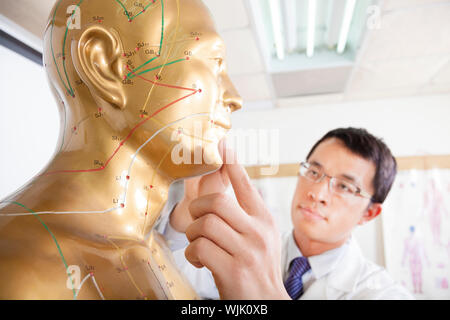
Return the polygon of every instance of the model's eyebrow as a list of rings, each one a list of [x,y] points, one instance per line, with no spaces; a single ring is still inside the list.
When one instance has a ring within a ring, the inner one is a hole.
[[[215,36],[218,37],[214,40],[216,41],[214,44],[213,50],[214,52],[218,52],[221,55],[225,55],[225,50],[226,46],[222,38],[218,35]]]
[[[215,57],[219,57],[223,59],[224,59],[226,55],[225,51],[225,47],[219,46],[221,47],[218,47],[215,51],[214,49],[213,53]]]

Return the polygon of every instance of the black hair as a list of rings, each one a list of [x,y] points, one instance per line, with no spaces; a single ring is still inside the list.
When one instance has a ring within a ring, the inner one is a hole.
[[[319,144],[328,139],[332,138],[336,138],[343,142],[348,149],[355,154],[360,156],[365,159],[373,162],[377,168],[372,182],[375,192],[370,200],[374,203],[383,203],[387,196],[393,184],[397,171],[397,163],[390,150],[385,143],[381,139],[374,136],[364,129],[360,128],[350,128],[340,128],[332,130],[327,133],[318,141],[317,141],[308,154],[307,161]]]

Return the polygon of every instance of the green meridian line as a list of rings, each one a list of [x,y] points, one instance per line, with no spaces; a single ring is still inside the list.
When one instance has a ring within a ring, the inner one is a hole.
[[[140,12],[131,18],[132,20],[144,12],[142,9]],[[155,3],[151,2],[146,6],[145,5],[144,10],[147,10],[149,6]]]
[[[136,74],[137,77],[137,75],[141,75],[143,74],[160,68],[166,66],[173,64],[178,62],[185,61],[185,59],[180,59],[164,64],[158,66],[150,69],[147,69]],[[135,75],[133,75],[129,78],[131,79],[135,77]]]
[[[14,201],[9,201],[12,203],[20,206],[34,215],[44,227],[50,234],[54,241],[56,245],[60,255],[66,268],[66,272],[68,268],[68,267],[67,263],[65,259],[61,249],[54,235],[48,227],[36,213],[32,210],[28,208],[24,205],[18,202]],[[74,296],[74,299],[76,299],[76,295],[75,288],[72,288]],[[68,272],[69,279],[72,283],[71,276]]]
[[[62,50],[63,58],[63,66],[66,77],[68,83],[69,89],[70,87],[70,92],[72,96],[74,95],[74,91],[72,87],[67,73],[65,59],[65,48],[68,31],[70,26],[72,22],[72,18],[75,13],[75,10],[74,10],[71,15],[66,27],[63,44],[63,52]],[[76,5],[78,9],[84,0],[80,0],[78,4]]]
[[[60,4],[62,0],[59,0],[55,8],[54,14],[53,15],[51,31],[51,40],[50,38],[51,49],[52,55],[56,70],[63,85],[67,92],[69,92],[69,90],[63,80],[58,67],[54,53],[53,44],[53,32],[56,14],[57,11]],[[64,143],[65,131],[65,127],[66,123],[65,122],[64,124],[64,130],[63,134],[62,143],[59,152],[60,152],[62,148]],[[66,113],[65,104],[63,103],[65,121],[66,122]]]
[[[149,63],[153,61],[157,58],[158,58],[161,52],[161,48],[163,41],[164,23],[164,5],[163,0],[161,0],[162,10],[162,22],[161,35],[159,51],[158,52],[158,56],[152,58],[140,66],[134,69],[133,72],[135,72],[137,71]],[[127,74],[127,78],[132,78],[135,76],[132,76],[132,72],[130,72]],[[150,6],[153,2],[149,3],[146,8]]]
[[[70,90],[66,87],[64,81],[63,83],[67,91],[73,96],[74,96],[74,91],[70,83],[70,81],[67,72],[65,61],[65,48],[67,36],[70,24],[71,24],[72,20],[71,19],[67,22],[67,23],[64,37],[62,55],[63,55],[63,65],[68,85],[70,88]],[[65,141],[65,132],[67,120],[67,113],[65,104],[63,104],[64,108],[64,129],[61,146],[60,145],[59,153],[62,149],[64,145]],[[77,5],[78,8],[84,0],[80,0],[80,1]],[[76,11],[72,12],[70,19],[71,17],[72,18],[75,12]],[[56,15],[56,9],[54,14]],[[59,2],[58,5],[59,7]],[[53,27],[52,30],[53,32]],[[58,72],[59,74],[59,69]]]
[[[132,19],[129,15],[128,11],[121,1],[120,0],[116,0],[117,3],[122,7],[128,18],[128,19]]]
[[[164,2],[165,1],[161,0],[162,14],[162,20],[161,35],[159,51],[159,54],[158,55],[162,54],[161,53],[162,46],[163,42],[164,26]]]
[[[70,93],[73,97],[74,93],[74,92],[69,80],[66,68],[65,59],[65,47],[66,39],[68,32],[69,28],[67,25],[65,32],[65,34],[63,44],[63,49],[62,53],[63,59],[63,67],[64,71],[68,84],[68,85],[70,89]],[[72,19],[72,16],[71,17]]]
[[[54,13],[52,22],[51,35],[51,41],[50,39],[51,49],[52,55],[55,66],[60,79],[67,92],[71,93],[69,89],[66,85],[62,78],[61,74],[58,67],[54,53],[53,44],[53,32],[56,14],[58,8],[62,0],[59,0],[59,1],[56,6]]]
[[[68,93],[73,96],[74,95],[74,91],[71,85],[70,80],[67,73],[65,61],[65,45],[69,26],[71,22],[71,20],[67,24],[65,32],[64,40],[62,49],[63,65],[64,71],[67,81],[67,86],[63,79],[58,66],[56,60],[54,53],[53,44],[53,29],[54,29],[56,13],[62,0],[60,0],[57,4],[54,11],[53,15],[51,33],[51,48],[53,60],[58,73],[59,77],[65,88]],[[80,1],[77,5],[78,8],[84,0],[80,0]],[[72,18],[75,12],[72,12],[72,14],[70,18]]]
[[[159,57],[156,56],[152,58],[140,66],[133,70],[133,72],[135,72],[142,68],[143,67],[157,58]],[[132,74],[132,72],[129,72],[127,75],[127,77],[130,77]]]

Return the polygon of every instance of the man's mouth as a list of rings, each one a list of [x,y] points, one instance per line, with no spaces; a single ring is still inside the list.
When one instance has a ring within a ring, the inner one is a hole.
[[[308,207],[300,205],[298,205],[297,208],[306,216],[313,219],[323,220],[327,220],[327,218],[322,214],[320,212]]]

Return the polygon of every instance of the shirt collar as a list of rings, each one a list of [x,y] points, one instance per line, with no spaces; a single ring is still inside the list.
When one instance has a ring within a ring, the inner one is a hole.
[[[308,257],[308,261],[311,267],[311,270],[315,278],[318,279],[324,276],[329,273],[336,268],[336,266],[340,259],[347,250],[351,239],[351,236],[342,246],[329,250],[318,255]],[[303,256],[295,241],[293,231],[292,231],[288,237],[287,250],[287,256],[286,263],[284,267],[284,275],[289,271],[289,267],[293,259]]]

